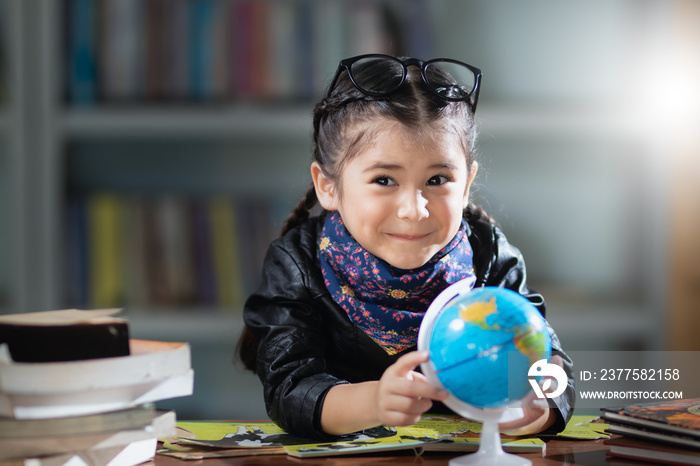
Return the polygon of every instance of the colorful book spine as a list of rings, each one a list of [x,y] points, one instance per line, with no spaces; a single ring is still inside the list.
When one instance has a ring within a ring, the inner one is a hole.
[[[96,98],[97,81],[96,66],[96,42],[95,38],[96,22],[96,0],[69,0],[68,4],[67,25],[67,72],[68,94],[70,101],[75,105],[85,105],[92,104]]]
[[[124,254],[122,238],[124,214],[122,198],[116,195],[108,193],[98,193],[88,198],[87,211],[88,216],[87,249],[90,256],[88,261],[90,274],[89,295],[89,306],[95,308],[104,308],[109,307],[123,300],[123,265],[122,258]]]
[[[257,101],[309,99],[320,94],[335,70],[339,60],[347,56],[364,53],[416,54],[424,58],[432,56],[430,9],[426,0],[379,1],[329,0],[68,0],[65,31],[67,39],[66,58],[68,102],[77,105],[91,103],[98,99],[106,101],[190,101],[249,100]]]
[[[259,285],[265,252],[276,233],[270,200],[264,199],[239,199],[222,195],[194,198],[166,194],[151,199],[141,195],[127,195],[102,192],[73,197],[68,201],[67,218],[67,234],[69,247],[66,256],[66,299],[71,307],[129,307],[134,312],[149,309],[182,309],[195,307],[231,312],[240,311],[246,297]]]

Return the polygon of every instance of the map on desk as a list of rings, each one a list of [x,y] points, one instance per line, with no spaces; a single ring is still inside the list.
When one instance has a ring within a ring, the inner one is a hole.
[[[402,450],[414,450],[417,455],[425,451],[448,451],[463,452],[476,451],[479,445],[480,423],[476,423],[454,415],[424,415],[419,423],[406,427],[390,427],[382,426],[335,438],[331,441],[322,442],[288,434],[272,422],[252,423],[210,422],[177,422],[178,428],[185,434],[169,441],[170,449],[185,448],[191,453],[193,447],[199,447],[210,450],[215,449],[231,451],[231,456],[245,456],[244,450],[254,455],[256,449],[266,449],[271,453],[284,453],[297,457],[331,456]],[[502,434],[503,448],[512,453],[535,452],[543,452],[545,445],[543,441],[535,437],[510,437]],[[216,456],[222,456],[221,452]]]

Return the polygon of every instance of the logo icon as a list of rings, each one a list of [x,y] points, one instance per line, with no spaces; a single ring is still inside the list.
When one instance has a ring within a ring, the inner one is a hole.
[[[546,359],[542,359],[533,363],[528,372],[529,382],[537,397],[541,399],[548,398],[555,398],[559,396],[565,391],[567,384],[567,377],[565,372],[559,365],[548,363]],[[535,377],[547,377],[541,388]],[[556,386],[552,392],[548,392],[552,385],[552,377],[556,382]]]

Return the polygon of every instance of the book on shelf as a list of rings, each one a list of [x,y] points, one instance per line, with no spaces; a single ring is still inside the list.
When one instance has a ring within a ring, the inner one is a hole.
[[[69,0],[65,14],[67,95],[70,103],[80,105],[104,102],[212,101],[233,100],[309,99],[327,85],[340,59],[360,53],[379,52],[417,55],[423,58],[432,57],[432,45],[424,38],[431,37],[428,0],[361,2],[346,0],[326,0],[322,2],[265,0],[148,0]]]
[[[419,454],[424,451],[440,451],[469,452],[478,450],[481,424],[453,415],[434,415],[426,414],[416,425],[405,427],[379,427],[339,437],[335,440],[322,442],[289,434],[272,422],[235,423],[228,422],[178,422],[178,436],[166,440],[158,454],[187,458],[200,458],[210,456],[238,456],[268,454],[283,454],[303,458],[403,450],[409,450]],[[519,453],[544,451],[545,443],[536,437],[516,438],[502,435],[503,447],[506,451]]]
[[[114,316],[120,309],[83,310],[67,309],[56,311],[33,312],[0,316],[0,344],[6,344],[11,359],[16,362],[47,362],[81,360],[130,355],[128,322],[124,318]]]
[[[79,105],[90,104],[96,100],[97,76],[96,70],[97,44],[95,33],[95,23],[97,2],[93,0],[68,0],[67,5],[69,13],[66,17],[66,74],[67,92],[69,100],[74,104]]]
[[[167,194],[149,197],[144,195],[97,192],[74,196],[69,202],[67,232],[69,236],[67,295],[71,306],[86,307],[129,307],[132,313],[145,308],[198,307],[227,310],[240,310],[244,300],[259,284],[264,255],[276,232],[273,226],[272,202],[267,199],[237,198],[225,195],[193,196]]]
[[[638,461],[677,465],[700,465],[700,450],[673,446],[662,443],[650,442],[637,438],[623,437],[619,437],[603,441],[609,447],[608,456],[621,458]]]

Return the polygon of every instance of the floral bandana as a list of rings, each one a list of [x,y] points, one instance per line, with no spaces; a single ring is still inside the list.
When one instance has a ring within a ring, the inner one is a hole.
[[[416,345],[418,332],[423,316],[430,304],[441,291],[451,284],[461,280],[470,280],[472,287],[476,279],[473,269],[471,247],[467,237],[467,227],[464,221],[453,239],[424,265],[417,269],[405,270],[394,267],[368,252],[354,240],[345,227],[337,211],[329,215],[324,224],[320,245],[320,261],[325,284],[335,302],[345,310],[352,322],[365,332],[389,354],[394,355]]]

